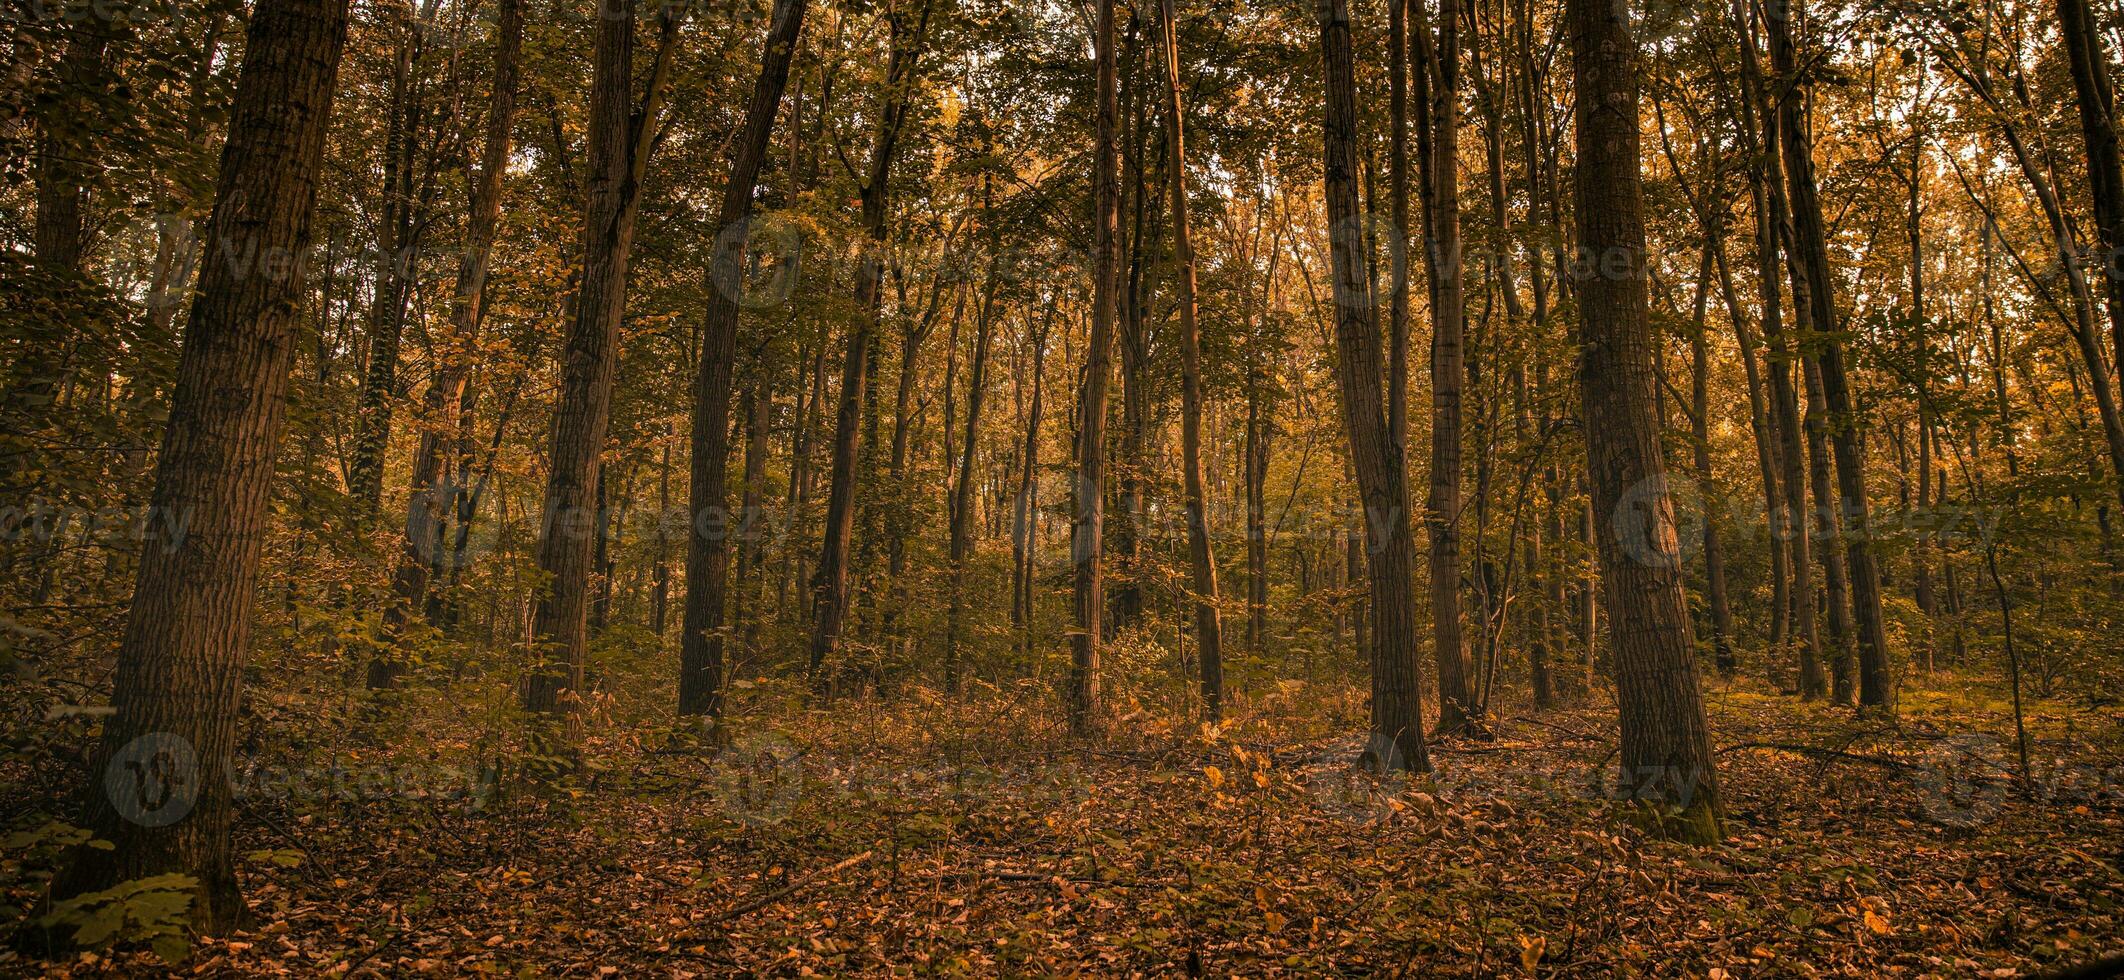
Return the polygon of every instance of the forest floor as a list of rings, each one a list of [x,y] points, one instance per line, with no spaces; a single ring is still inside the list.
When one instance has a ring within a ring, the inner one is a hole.
[[[1033,686],[957,702],[917,694],[737,721],[720,756],[677,750],[650,734],[597,736],[588,751],[601,764],[568,794],[393,788],[362,793],[256,793],[246,799],[238,837],[256,930],[201,942],[175,970],[199,976],[487,975],[546,976],[888,975],[2021,976],[2117,952],[2124,878],[2124,722],[2114,705],[2031,700],[2032,792],[2022,793],[2009,703],[1976,680],[1959,678],[1905,690],[1895,728],[1746,686],[1717,685],[1710,699],[1727,820],[1725,844],[1698,849],[1651,839],[1599,785],[1613,758],[1613,711],[1593,706],[1498,718],[1493,739],[1439,741],[1435,777],[1380,782],[1351,770],[1363,716],[1358,692],[1288,683],[1235,699],[1242,718],[1216,733],[1125,703],[1096,749],[1061,738]],[[78,976],[135,975],[164,968],[144,951],[0,967]]]

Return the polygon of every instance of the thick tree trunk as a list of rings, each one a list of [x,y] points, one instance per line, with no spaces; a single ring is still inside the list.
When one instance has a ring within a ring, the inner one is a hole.
[[[203,932],[224,933],[245,918],[230,843],[238,709],[270,489],[292,358],[318,173],[347,25],[346,0],[260,0],[251,18],[206,239],[267,264],[250,267],[226,261],[206,262],[192,302],[166,431],[156,466],[153,513],[185,516],[189,533],[160,547],[144,547],[113,681],[112,703],[84,790],[82,824],[111,849],[80,848],[52,889],[56,899],[104,889],[121,882],[174,871],[196,879],[192,921]]]
[[[1382,386],[1385,368],[1366,275],[1357,195],[1358,133],[1349,14],[1345,0],[1320,0],[1317,6],[1325,71],[1324,180],[1330,245],[1336,338],[1336,371],[1345,427],[1367,532],[1373,636],[1371,726],[1362,763],[1377,770],[1429,771],[1430,766],[1424,740],[1414,587],[1414,558],[1404,460],[1390,427]]]
[[[532,618],[533,664],[523,692],[524,709],[540,715],[563,715],[573,729],[583,680],[595,539],[600,530],[595,500],[607,431],[641,182],[659,110],[677,25],[667,10],[646,100],[637,111],[631,96],[635,20],[632,6],[597,20],[587,150],[587,194],[580,252],[583,264],[563,360],[537,551],[538,566],[550,585],[540,593]]]
[[[1093,309],[1080,405],[1073,498],[1072,555],[1075,575],[1071,670],[1067,693],[1067,713],[1071,730],[1082,737],[1095,734],[1099,726],[1100,700],[1099,671],[1103,621],[1104,480],[1107,405],[1117,302],[1117,261],[1118,191],[1115,156],[1117,119],[1113,0],[1098,0],[1094,51],[1096,80],[1095,139],[1093,158]]]
[[[1580,277],[1580,379],[1601,570],[1614,641],[1615,674],[1621,733],[1620,778],[1630,797],[1654,809],[1665,833],[1687,841],[1712,842],[1719,838],[1719,797],[1708,728],[1697,682],[1692,637],[1674,517],[1667,490],[1654,398],[1656,341],[1649,322],[1644,266],[1643,205],[1639,171],[1638,54],[1628,8],[1593,0],[1567,0],[1578,106],[1576,194],[1579,255],[1591,273]]]
[[[713,716],[720,712],[724,655],[723,616],[726,603],[730,541],[726,488],[732,376],[753,196],[801,32],[808,0],[776,0],[763,46],[762,63],[739,134],[733,143],[731,168],[718,214],[718,242],[710,263],[700,358],[693,383],[690,478],[686,564],[686,599],[683,612],[677,711],[684,716]]]

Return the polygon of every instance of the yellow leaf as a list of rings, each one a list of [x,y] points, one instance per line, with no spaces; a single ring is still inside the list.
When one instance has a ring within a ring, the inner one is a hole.
[[[1869,908],[1863,911],[1863,920],[1866,927],[1872,932],[1878,935],[1890,935],[1893,930],[1887,919]]]
[[[1546,943],[1545,937],[1537,935],[1532,936],[1522,935],[1517,938],[1521,946],[1521,953],[1520,957],[1523,967],[1529,971],[1533,970],[1543,957]]]
[[[1220,769],[1214,766],[1204,766],[1204,774],[1209,783],[1212,788],[1221,788],[1224,781],[1224,776]]]

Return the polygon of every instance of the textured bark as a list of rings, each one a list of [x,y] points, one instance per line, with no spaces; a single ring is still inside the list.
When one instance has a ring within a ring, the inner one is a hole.
[[[1431,86],[1432,151],[1430,205],[1433,338],[1431,350],[1432,440],[1429,497],[1425,511],[1433,640],[1439,681],[1439,730],[1446,733],[1464,728],[1475,708],[1460,600],[1460,534],[1463,391],[1465,381],[1463,268],[1458,185],[1460,13],[1458,0],[1439,0],[1435,70]]]
[[[1072,661],[1067,693],[1068,722],[1074,734],[1094,735],[1099,727],[1100,698],[1099,671],[1104,597],[1103,558],[1106,419],[1117,302],[1117,264],[1118,189],[1115,154],[1117,129],[1114,0],[1098,0],[1094,53],[1096,81],[1095,138],[1093,157],[1093,307],[1079,414],[1072,533],[1074,575]]]
[[[1160,20],[1167,82],[1166,117],[1167,165],[1179,293],[1180,347],[1182,359],[1182,467],[1189,531],[1191,582],[1202,698],[1206,716],[1212,723],[1221,717],[1223,690],[1221,631],[1217,583],[1201,464],[1201,421],[1203,398],[1197,318],[1197,278],[1187,202],[1182,104],[1174,0],[1160,0]]]
[[[1621,734],[1620,780],[1629,797],[1655,809],[1663,831],[1682,839],[1709,843],[1720,837],[1718,791],[1709,734],[1698,685],[1677,533],[1668,493],[1654,401],[1656,340],[1650,327],[1644,268],[1643,204],[1639,170],[1638,53],[1626,7],[1595,0],[1567,0],[1577,97],[1577,239],[1580,262],[1580,377],[1599,558],[1614,643],[1615,675]]]
[[[666,15],[645,102],[637,111],[631,98],[635,16],[631,6],[597,19],[587,146],[587,190],[580,252],[582,268],[562,363],[537,551],[539,570],[548,577],[532,616],[533,662],[523,693],[523,707],[536,714],[565,715],[572,729],[583,680],[595,540],[601,529],[596,496],[608,428],[618,343],[643,174],[676,36],[676,22]]]
[[[2086,144],[2086,163],[2095,220],[2102,246],[2100,264],[2112,326],[2112,371],[2124,356],[2124,161],[2120,153],[2108,58],[2101,42],[2101,34],[2087,0],[2057,0],[2056,9],[2073,81],[2080,123]],[[2093,382],[2107,387],[2116,381],[2114,377],[2100,376]]]
[[[1428,771],[1430,766],[1424,742],[1414,585],[1414,553],[1404,459],[1390,426],[1382,386],[1384,368],[1379,333],[1371,317],[1372,298],[1365,272],[1357,193],[1358,131],[1349,15],[1345,0],[1320,0],[1317,6],[1325,72],[1324,171],[1334,304],[1337,376],[1343,420],[1366,526],[1373,644],[1371,730],[1362,763],[1378,770]]]
[[[114,848],[80,848],[53,888],[61,899],[160,873],[184,873],[196,879],[193,924],[208,933],[224,933],[244,919],[230,841],[237,719],[273,469],[292,361],[317,180],[347,21],[346,0],[261,0],[252,14],[206,239],[228,248],[202,268],[184,338],[169,422],[156,465],[152,512],[188,520],[188,534],[143,550],[113,681],[112,703],[83,794],[83,825]]]
[[[1803,3],[1792,0],[1782,17],[1769,18],[1772,64],[1787,86],[1779,103],[1779,133],[1792,221],[1795,268],[1805,268],[1815,336],[1811,348],[1820,363],[1822,388],[1829,413],[1829,437],[1835,456],[1843,531],[1841,542],[1850,588],[1850,603],[1858,650],[1858,698],[1862,706],[1894,711],[1877,565],[1865,483],[1865,453],[1845,366],[1831,270],[1812,157],[1812,135],[1790,22],[1803,17]]]
[[[855,294],[856,318],[847,343],[835,429],[829,495],[819,562],[813,584],[815,602],[809,661],[815,683],[825,684],[824,668],[839,646],[849,608],[851,583],[851,548],[856,509],[858,440],[867,415],[869,440],[876,443],[875,414],[864,410],[869,400],[871,361],[879,322],[890,203],[890,175],[926,33],[930,9],[926,2],[912,36],[899,14],[890,14],[891,48],[876,132],[860,196],[867,247],[859,265]]]
[[[368,362],[357,408],[353,453],[348,468],[349,494],[371,509],[378,506],[398,384],[398,365],[408,307],[411,299],[426,222],[424,214],[434,195],[436,159],[433,152],[426,155],[424,173],[415,173],[426,116],[426,84],[420,73],[437,0],[424,0],[419,6],[388,4],[398,37],[392,67],[383,152],[383,176],[373,264],[372,294],[367,314]]]
[[[1792,584],[1788,594],[1790,617],[1797,646],[1797,691],[1803,699],[1819,698],[1828,692],[1822,668],[1811,551],[1813,543],[1806,510],[1808,495],[1798,389],[1793,374],[1798,356],[1797,343],[1784,331],[1778,250],[1785,214],[1783,171],[1779,155],[1778,118],[1767,98],[1754,43],[1754,30],[1737,0],[1735,20],[1741,45],[1741,65],[1745,90],[1741,107],[1743,122],[1751,137],[1750,187],[1755,221],[1755,243],[1760,320],[1766,344],[1771,413],[1778,439],[1782,506],[1773,512],[1772,533],[1786,536]]]
[[[1694,468],[1700,495],[1706,503],[1703,516],[1702,539],[1706,574],[1705,601],[1711,615],[1714,658],[1717,671],[1729,677],[1734,671],[1733,624],[1728,598],[1724,554],[1713,507],[1708,504],[1714,497],[1711,455],[1709,445],[1709,341],[1706,310],[1713,253],[1708,241],[1699,274],[1692,340],[1692,439]]]
[[[498,12],[491,101],[488,108],[478,176],[472,187],[465,237],[451,307],[447,341],[440,348],[441,364],[424,397],[424,421],[414,455],[408,509],[398,564],[393,576],[394,603],[384,611],[387,636],[405,625],[415,609],[422,608],[443,543],[445,520],[463,487],[442,485],[446,448],[458,429],[455,410],[462,401],[482,320],[484,290],[499,218],[504,174],[509,157],[521,58],[524,18],[521,0],[501,0]],[[369,665],[368,684],[373,689],[394,687],[402,664],[387,652]]]
[[[678,699],[680,715],[713,715],[719,713],[723,664],[723,626],[730,548],[726,487],[732,374],[743,282],[742,271],[749,235],[753,194],[803,25],[808,0],[776,0],[763,46],[761,66],[740,131],[733,143],[731,169],[718,215],[718,245],[710,263],[702,342],[692,392],[690,487]]]

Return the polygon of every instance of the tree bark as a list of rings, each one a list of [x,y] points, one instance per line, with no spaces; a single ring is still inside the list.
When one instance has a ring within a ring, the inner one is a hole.
[[[1373,639],[1371,724],[1362,763],[1377,770],[1430,771],[1424,739],[1414,587],[1414,554],[1404,460],[1389,425],[1382,384],[1385,368],[1365,268],[1357,189],[1358,132],[1350,23],[1346,0],[1320,0],[1317,6],[1325,71],[1324,180],[1332,271],[1338,382],[1343,418],[1366,525]]]
[[[1673,513],[1667,490],[1654,398],[1656,341],[1650,325],[1644,273],[1643,204],[1639,170],[1638,51],[1627,7],[1595,0],[1566,0],[1577,97],[1577,233],[1580,267],[1580,376],[1594,512],[1599,529],[1599,558],[1611,624],[1621,736],[1621,783],[1630,798],[1655,809],[1662,831],[1680,839],[1708,843],[1719,839],[1719,796],[1709,733],[1697,681],[1692,637]]]
[[[538,597],[532,620],[533,662],[523,693],[523,707],[536,715],[564,717],[572,743],[583,681],[595,540],[600,528],[595,501],[608,429],[620,326],[624,311],[628,273],[643,178],[677,30],[675,15],[667,10],[646,99],[637,111],[631,98],[635,16],[631,5],[597,19],[587,145],[587,190],[580,252],[583,264],[563,359],[537,550],[539,568],[549,581]],[[537,737],[549,739],[561,734],[548,728]]]
[[[1182,464],[1189,534],[1189,550],[1201,693],[1206,718],[1213,723],[1222,718],[1223,680],[1218,590],[1201,465],[1201,420],[1203,397],[1197,317],[1197,277],[1188,210],[1185,167],[1183,111],[1174,0],[1161,0],[1160,13],[1167,87],[1166,113],[1167,161],[1179,295],[1180,345],[1182,360]]]
[[[872,351],[879,321],[890,204],[890,175],[927,29],[930,7],[926,1],[912,37],[898,12],[890,13],[891,49],[877,127],[867,171],[859,191],[867,247],[859,266],[855,298],[857,312],[843,364],[842,385],[836,421],[829,496],[820,556],[813,584],[815,603],[809,662],[815,685],[826,685],[826,663],[838,649],[849,607],[851,580],[850,555],[856,506],[858,438],[867,413],[871,440],[875,442],[875,415],[863,411],[869,398]]]
[[[1432,148],[1430,222],[1433,286],[1431,369],[1433,422],[1429,498],[1426,509],[1433,640],[1439,680],[1439,732],[1453,732],[1467,727],[1475,707],[1460,605],[1460,549],[1462,389],[1465,381],[1463,265],[1458,188],[1460,17],[1458,0],[1439,0],[1435,73],[1431,86]]]
[[[1790,22],[1803,16],[1804,3],[1793,0],[1781,16],[1769,18],[1772,62],[1784,87],[1778,106],[1781,118],[1779,129],[1794,235],[1795,267],[1806,270],[1809,302],[1816,335],[1811,346],[1820,363],[1822,388],[1829,414],[1829,435],[1835,458],[1843,524],[1842,541],[1858,650],[1858,698],[1861,706],[1894,712],[1880,593],[1880,575],[1873,547],[1869,505],[1866,494],[1864,449],[1845,366],[1831,270],[1812,157],[1812,138],[1803,83]]]
[[[174,871],[194,878],[193,922],[203,932],[224,933],[245,918],[230,843],[237,718],[278,436],[284,411],[320,164],[347,26],[346,0],[261,0],[252,14],[206,239],[225,250],[203,266],[187,323],[169,421],[157,460],[151,513],[183,518],[187,531],[143,551],[114,676],[112,703],[83,794],[83,824],[112,849],[79,848],[53,888],[55,899],[101,890],[126,881]]]
[[[724,658],[723,614],[726,603],[730,541],[726,488],[732,375],[754,192],[802,29],[808,0],[776,0],[763,45],[761,66],[739,134],[733,143],[731,169],[719,210],[717,249],[710,262],[701,349],[693,384],[689,509],[677,711],[683,716],[714,716],[720,713]]]
[[[1093,306],[1080,407],[1074,488],[1075,516],[1072,529],[1072,558],[1075,574],[1071,672],[1066,696],[1070,729],[1079,736],[1095,735],[1099,726],[1100,698],[1099,672],[1104,597],[1103,560],[1106,419],[1117,302],[1117,264],[1118,189],[1115,157],[1117,113],[1113,0],[1098,0],[1094,53],[1096,81],[1095,134],[1093,169]]]

